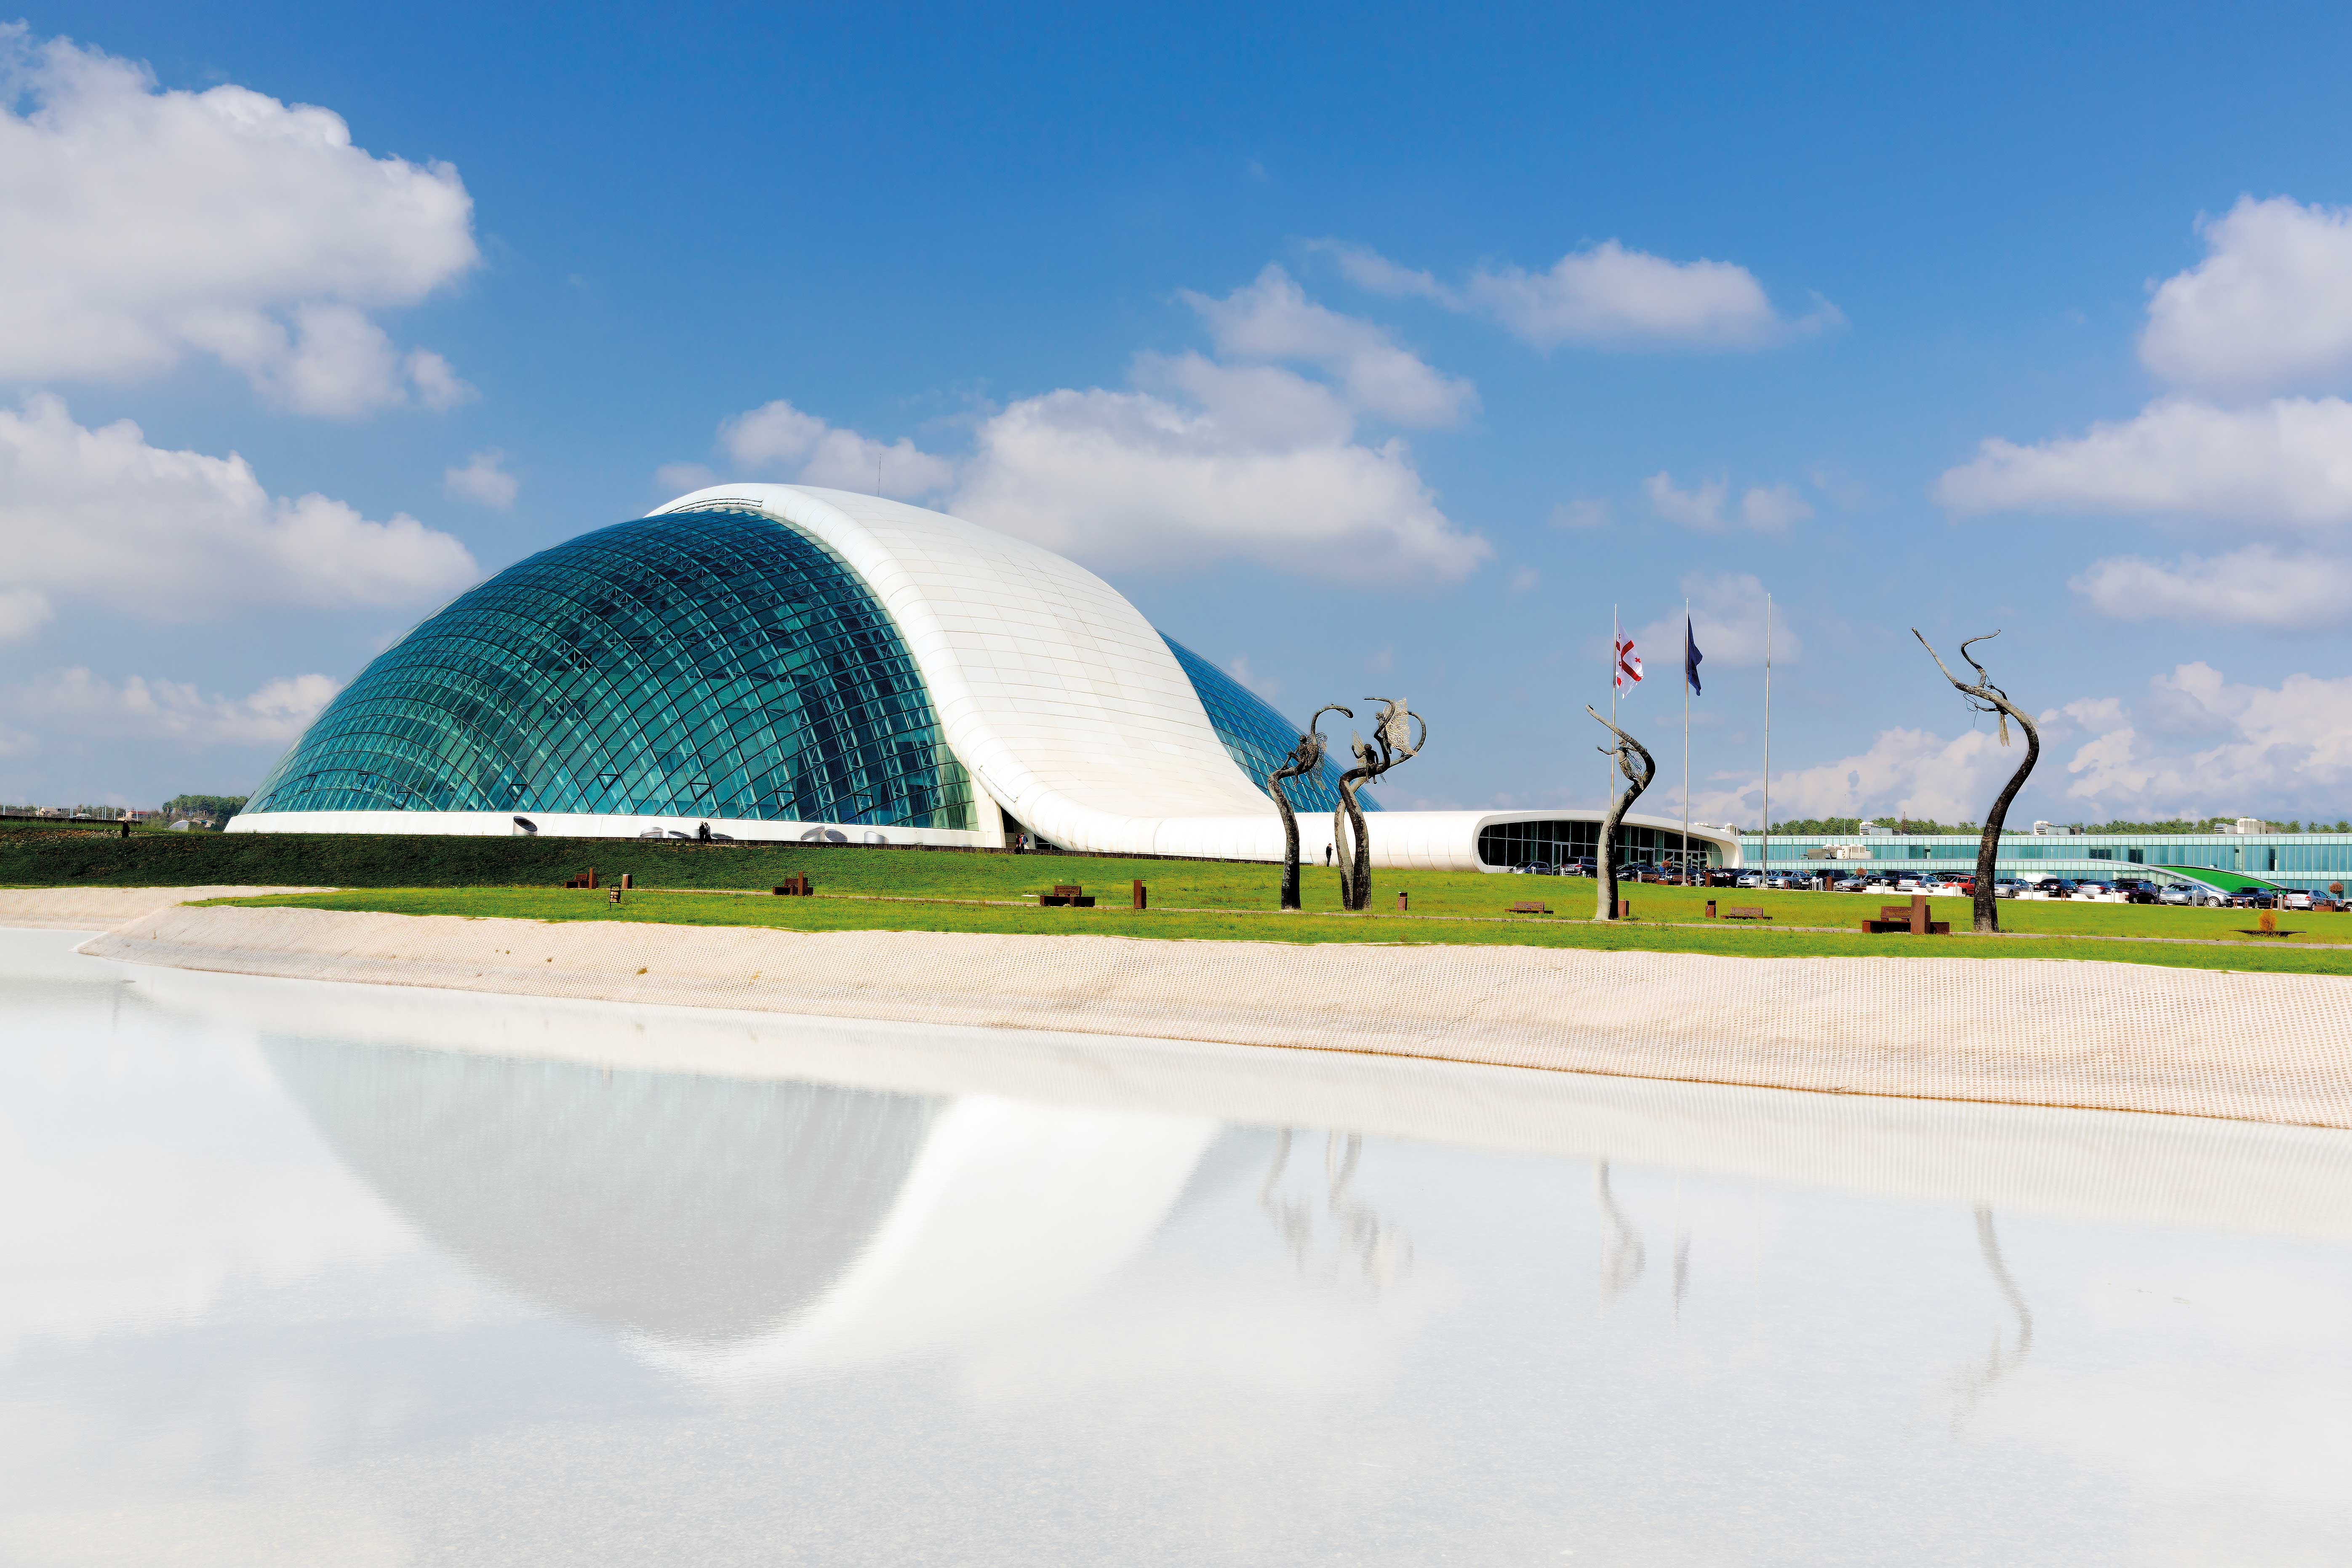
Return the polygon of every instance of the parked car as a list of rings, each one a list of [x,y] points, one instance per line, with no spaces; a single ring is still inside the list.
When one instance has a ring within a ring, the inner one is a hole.
[[[1717,868],[1710,871],[1707,876],[1707,886],[1720,888],[1737,888],[1739,884],[1740,873],[1735,869],[1726,868]]]
[[[2161,901],[2160,891],[2150,884],[2137,882],[2124,893],[2125,900],[2132,904],[2155,905]]]
[[[2059,877],[2053,877],[2042,879],[2042,890],[2051,897],[2063,899],[2072,898],[2077,890],[2078,885],[2074,879]]]
[[[1533,861],[1513,868],[1515,874],[1524,874],[1545,875],[1553,874],[1554,868],[1549,863],[1541,861]]]
[[[2024,890],[2024,885],[2020,879],[2012,878],[1996,879],[1994,889],[1996,899],[2018,899]]]
[[[1741,889],[1760,889],[1764,887],[1764,875],[1759,871],[1749,870],[1738,873],[1736,885]]]
[[[2169,884],[2157,890],[2157,901],[2164,905],[2176,907],[2201,905],[2208,901],[2203,889],[2187,884]]]
[[[1860,893],[1866,890],[1866,879],[1857,874],[1848,873],[1835,877],[1832,887],[1835,891],[1851,893]]]
[[[2110,899],[2116,896],[2116,889],[2113,884],[2094,879],[2088,879],[2076,882],[2073,895],[2079,898]]]
[[[2278,900],[2278,907],[2284,910],[2311,910],[2314,907],[2313,896],[2306,890],[2294,889],[2284,892]]]

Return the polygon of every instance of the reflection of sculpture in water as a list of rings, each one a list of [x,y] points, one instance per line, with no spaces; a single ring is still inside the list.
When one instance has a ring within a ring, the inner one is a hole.
[[[1413,1256],[1410,1238],[1350,1192],[1360,1156],[1361,1140],[1359,1134],[1327,1134],[1324,1208],[1337,1223],[1337,1242],[1328,1265],[1313,1268],[1316,1225],[1313,1202],[1277,1191],[1290,1154],[1293,1134],[1287,1128],[1278,1135],[1274,1154],[1257,1199],[1302,1274],[1318,1273],[1336,1281],[1343,1260],[1352,1260],[1357,1273],[1378,1292],[1410,1273]]]
[[[1990,1272],[2018,1322],[2015,1342],[2005,1347],[2000,1331],[1997,1331],[1983,1364],[1962,1366],[1955,1379],[1960,1399],[1952,1422],[1956,1432],[1994,1384],[2021,1364],[2031,1351],[2033,1331],[2032,1316],[2001,1255],[1990,1209],[1979,1205],[1974,1212],[1980,1251]]]
[[[1617,1205],[1611,1188],[1608,1162],[1596,1164],[1596,1197],[1614,1233],[1603,1250],[1600,1283],[1604,1303],[1614,1299],[1639,1279],[1645,1267],[1645,1249],[1639,1234],[1633,1229]]]

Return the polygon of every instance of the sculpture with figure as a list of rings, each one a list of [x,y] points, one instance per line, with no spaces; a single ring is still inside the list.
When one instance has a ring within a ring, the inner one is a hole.
[[[1267,776],[1267,787],[1278,808],[1285,832],[1285,859],[1279,907],[1286,911],[1301,908],[1299,838],[1295,812],[1282,784],[1286,780],[1312,774],[1324,764],[1327,745],[1319,732],[1319,720],[1325,712],[1337,711],[1352,718],[1352,710],[1335,703],[1318,710],[1284,763]]]
[[[1357,795],[1362,787],[1417,754],[1426,742],[1425,720],[1411,712],[1403,700],[1372,697],[1364,700],[1383,703],[1371,743],[1351,732],[1351,749],[1357,764],[1341,774],[1339,805],[1334,813],[1334,840],[1339,848],[1343,908],[1359,912],[1369,907],[1370,867],[1369,836]],[[1418,739],[1412,734],[1414,725],[1421,726]]]
[[[1614,754],[1617,773],[1626,780],[1626,788],[1614,794],[1601,825],[1596,858],[1596,921],[1617,920],[1619,909],[1615,837],[1624,815],[1654,778],[1654,757],[1635,739],[1588,704],[1587,711],[1616,738],[1612,746],[1598,748],[1605,754]]]

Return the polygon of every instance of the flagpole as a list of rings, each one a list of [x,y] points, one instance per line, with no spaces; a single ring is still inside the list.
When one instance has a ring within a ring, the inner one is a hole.
[[[1689,603],[1685,602],[1685,647],[1684,692],[1684,769],[1681,850],[1681,867],[1683,885],[1688,886],[1689,769],[1689,748],[1690,649],[1694,641],[1689,614]]]
[[[1613,727],[1617,717],[1617,692],[1621,681],[1619,667],[1622,657],[1620,644],[1622,639],[1617,605],[1612,605],[1612,632],[1610,665],[1611,720]],[[1613,798],[1617,778],[1618,758],[1612,746],[1609,758],[1607,779],[1603,805],[1604,812]]]
[[[1765,632],[1763,815],[1761,844],[1760,870],[1769,877],[1769,849],[1770,835],[1769,791],[1769,700],[1770,690],[1772,598],[1768,592],[1767,618]]]

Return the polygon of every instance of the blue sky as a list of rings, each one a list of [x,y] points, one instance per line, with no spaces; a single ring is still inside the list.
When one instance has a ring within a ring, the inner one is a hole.
[[[1139,19],[1076,9],[644,13],[113,5],[28,9],[0,54],[0,797],[131,802],[251,785],[331,689],[457,587],[578,531],[636,515],[708,473],[867,486],[878,446],[885,489],[1034,537],[1101,570],[1162,626],[1296,712],[1370,692],[1403,694],[1432,720],[1432,745],[1383,792],[1390,805],[1591,804],[1603,777],[1584,702],[1602,701],[1612,605],[1641,639],[1652,675],[1626,712],[1666,765],[1652,809],[1679,804],[1678,620],[1689,596],[1708,658],[1691,742],[1696,816],[1753,823],[1761,810],[1761,595],[1775,595],[1773,814],[1979,815],[2007,760],[1910,641],[2002,628],[1991,663],[2050,734],[2019,816],[2352,813],[2352,198],[2343,169],[2351,27],[2337,8],[1968,11],[1925,22],[1882,10],[1196,9]]]

